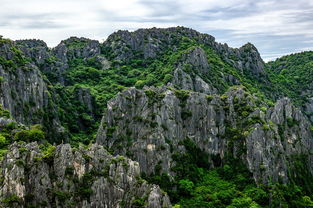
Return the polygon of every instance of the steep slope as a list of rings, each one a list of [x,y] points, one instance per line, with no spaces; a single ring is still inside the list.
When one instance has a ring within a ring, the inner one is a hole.
[[[175,164],[173,154],[184,152],[184,140],[190,140],[200,149],[208,154],[208,167],[220,166],[213,160],[219,157],[221,161],[229,155],[245,160],[257,183],[268,183],[270,179],[274,182],[288,182],[290,166],[289,161],[294,156],[307,155],[309,169],[312,173],[312,151],[313,139],[309,121],[299,110],[292,105],[289,99],[280,100],[272,107],[267,110],[265,106],[257,105],[260,101],[246,92],[241,88],[229,90],[224,96],[209,96],[205,94],[186,91],[174,90],[163,88],[151,88],[144,91],[131,88],[119,95],[109,103],[98,132],[97,142],[106,146],[118,154],[124,154],[139,162],[144,172],[152,175],[159,166],[162,172],[170,173]]]
[[[1,164],[1,188],[0,193],[1,205],[5,207],[138,207],[157,208],[170,207],[170,203],[167,195],[160,190],[158,186],[147,184],[147,182],[140,178],[140,169],[138,163],[120,156],[112,157],[103,147],[96,145],[92,145],[86,149],[82,147],[77,149],[73,149],[67,144],[56,146],[40,146],[36,143],[22,144],[13,143],[10,148],[8,153]]]
[[[313,121],[313,71],[313,52],[311,51],[293,54],[286,56],[280,58],[267,64],[267,69],[271,74],[271,81],[276,85],[281,96],[287,96],[291,98],[294,102],[301,106],[304,112],[308,115],[312,123]]]
[[[144,86],[159,86],[171,82],[177,88],[209,93],[223,93],[231,86],[240,84],[244,85],[254,92],[264,96],[266,90],[271,88],[263,62],[256,48],[249,43],[238,49],[233,49],[224,44],[217,43],[212,36],[200,33],[192,29],[181,27],[161,29],[156,28],[139,30],[134,32],[120,31],[114,33],[103,43],[89,39],[72,37],[61,42],[57,47],[49,49],[43,41],[37,40],[23,40],[12,42],[18,50],[20,54],[33,67],[37,66],[42,73],[36,76],[45,75],[48,80],[49,92],[52,96],[51,104],[54,116],[58,118],[65,129],[63,131],[70,136],[69,141],[82,142],[93,139],[90,135],[95,132],[103,110],[103,106],[119,92],[133,86],[140,88]],[[46,126],[56,125],[51,121],[46,121]],[[21,120],[27,120],[26,116],[19,114]],[[34,89],[35,94],[42,94],[39,89]],[[11,106],[12,116],[17,115]],[[3,60],[7,60],[6,54],[2,54]],[[15,65],[19,60],[11,60]]]
[[[308,52],[286,56],[269,63],[264,63],[256,47],[249,43],[237,49],[215,42],[214,37],[181,26],[163,29],[155,28],[133,31],[118,31],[109,36],[103,43],[90,39],[73,37],[63,41],[55,48],[48,48],[44,42],[39,40],[26,40],[12,41],[0,38],[0,102],[3,106],[0,110],[0,159],[4,155],[1,185],[3,204],[13,206],[27,206],[31,204],[39,206],[114,207],[113,201],[121,201],[120,206],[133,207],[147,206],[160,207],[169,205],[168,197],[157,187],[141,181],[137,176],[141,176],[152,184],[157,184],[169,194],[171,201],[183,207],[309,207],[313,204],[312,135],[313,108],[312,85],[312,52]],[[80,143],[89,144],[95,140],[98,144],[86,150],[80,147]],[[113,176],[103,175],[102,168],[109,166]],[[57,145],[55,152],[53,146],[49,146],[50,153],[46,151],[46,140]],[[33,143],[22,145],[22,141],[30,142],[37,141],[40,145]],[[82,176],[80,167],[85,170],[86,178]],[[139,174],[139,167],[132,167],[138,163],[143,171]],[[62,141],[68,142],[77,148],[72,148]],[[37,178],[42,176],[46,179],[38,182]],[[121,159],[120,154],[132,159]],[[106,152],[101,146],[105,147],[113,156]],[[63,180],[62,184],[57,183],[56,179]],[[87,185],[83,191],[79,186]]]
[[[206,34],[202,34],[192,29],[181,27],[163,29],[155,28],[138,30],[134,32],[123,31],[119,31],[109,36],[107,40],[103,43],[103,52],[110,60],[112,59],[120,65],[128,65],[140,67],[141,66],[145,67],[154,66],[157,73],[150,71],[155,77],[157,82],[162,80],[166,82],[171,80],[164,80],[166,68],[168,73],[172,74],[177,67],[184,68],[188,71],[199,74],[204,77],[214,85],[219,86],[216,88],[220,91],[226,90],[227,85],[239,84],[239,82],[246,83],[248,78],[253,78],[258,81],[267,81],[266,73],[264,69],[264,63],[255,47],[249,43],[238,49],[234,49],[227,46],[227,44],[216,43],[214,37]],[[162,65],[160,66],[155,66],[154,62]],[[155,84],[148,81],[147,85]]]
[[[301,186],[304,194],[312,194],[313,164],[312,152],[313,142],[313,133],[310,128],[311,124],[302,112],[292,104],[288,98],[281,99],[272,107],[263,103],[256,97],[250,94],[241,87],[231,89],[223,95],[209,95],[201,93],[182,90],[176,90],[171,87],[164,88],[147,88],[143,90],[132,88],[125,91],[109,102],[97,135],[97,143],[102,144],[115,154],[125,155],[139,162],[146,178],[152,182],[159,184],[170,193],[173,201],[178,201],[191,195],[178,188],[187,180],[191,184],[188,193],[192,190],[193,184],[203,180],[203,170],[216,169],[230,165],[235,171],[227,174],[246,174],[245,182],[239,182],[237,186],[254,183],[248,179],[252,177],[259,186],[267,185],[269,190],[276,189],[270,186],[277,183],[282,184],[292,184]],[[269,194],[268,199],[263,199],[263,205],[282,206],[289,198],[276,198],[272,203]],[[213,207],[223,207],[230,204],[233,200],[229,200]],[[296,207],[302,207],[301,197],[298,202],[290,202]],[[189,206],[194,207],[201,199],[197,199],[193,203],[188,202]],[[180,204],[185,207],[186,200]],[[226,174],[226,178],[232,177]],[[244,191],[240,187],[238,191]]]
[[[63,134],[64,130],[61,125],[57,113],[57,106],[53,103],[54,93],[49,87],[49,81],[45,80],[36,65],[34,65],[29,59],[28,60],[12,41],[5,39],[0,39],[0,59],[1,63],[0,68],[0,103],[4,108],[9,110],[13,118],[17,121],[26,124],[35,124],[52,125],[56,128],[50,129],[46,129],[48,133],[57,137]]]

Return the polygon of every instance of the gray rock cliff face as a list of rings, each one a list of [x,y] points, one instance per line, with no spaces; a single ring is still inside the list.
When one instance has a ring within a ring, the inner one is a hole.
[[[40,73],[38,69],[34,65],[29,65],[30,69],[26,71],[20,68],[16,69],[15,73],[5,71],[0,65],[0,74],[3,78],[1,85],[1,92],[0,101],[3,106],[10,111],[14,118],[20,122],[26,123],[32,123],[32,121],[40,118],[31,115],[39,113],[45,109],[49,104],[49,94],[47,86]]]
[[[97,141],[118,154],[126,155],[139,162],[144,173],[154,174],[154,167],[159,164],[163,172],[173,175],[171,168],[176,165],[171,155],[175,153],[183,153],[185,149],[181,142],[187,138],[191,139],[195,145],[210,155],[219,157],[223,160],[226,154],[231,154],[235,157],[240,158],[244,161],[258,183],[267,183],[271,180],[287,182],[289,178],[288,172],[293,156],[306,155],[308,160],[308,167],[312,173],[312,150],[313,140],[309,122],[303,114],[286,99],[279,100],[276,105],[265,111],[257,108],[259,101],[239,87],[232,89],[222,96],[212,95],[196,92],[180,91],[164,88],[148,88],[141,90],[131,88],[123,92],[109,102],[98,132]],[[210,166],[215,167],[212,159]]]
[[[200,92],[208,94],[216,94],[217,92],[217,90],[206,82],[200,77],[198,75],[192,74],[191,75],[185,72],[180,68],[177,68],[174,72],[173,77],[173,81],[172,79],[171,83],[180,89],[187,90],[195,91],[196,92]]]
[[[308,116],[313,124],[313,97],[312,97],[310,98],[309,98],[307,103],[305,104],[304,111]]]
[[[50,56],[49,49],[44,41],[40,40],[18,40],[16,41],[15,42],[16,46],[22,51],[24,55],[28,57],[37,64],[43,64],[48,57]]]
[[[104,47],[110,48],[110,49],[115,55],[117,60],[128,61],[136,55],[135,53],[142,52],[144,58],[155,58],[161,51],[170,46],[175,44],[176,38],[181,38],[183,35],[187,37],[192,38],[196,37],[200,41],[207,44],[212,45],[214,41],[214,37],[206,34],[202,34],[194,30],[188,28],[180,27],[172,27],[174,28],[160,29],[161,28],[141,29],[134,31],[136,32],[123,31],[121,30],[116,32],[109,36],[107,40],[103,43]],[[176,50],[174,45],[171,50]]]
[[[100,44],[98,41],[85,38],[72,37],[63,41],[55,47],[51,49],[47,47],[46,43],[40,40],[21,40],[15,41],[16,47],[20,49],[26,57],[30,58],[30,60],[40,68],[40,70],[47,74],[53,73],[57,77],[50,78],[52,82],[58,82],[62,84],[66,84],[65,79],[66,70],[69,68],[70,62],[74,59],[78,58],[85,59],[93,57],[97,57],[100,53]],[[104,62],[103,57],[99,57],[99,61]],[[108,65],[105,62],[104,65]]]
[[[184,62],[180,64],[187,64],[191,66],[195,71],[196,72],[200,74],[204,74],[208,72],[210,70],[209,67],[207,55],[205,53],[202,48],[196,47],[191,49],[186,53],[182,55],[184,56],[181,58],[185,61]]]
[[[12,42],[4,43],[0,48],[0,56],[6,60],[10,64],[11,60],[14,65],[10,67],[4,65],[0,65],[0,75],[2,80],[0,83],[0,104],[11,112],[11,114],[16,121],[26,124],[36,124],[34,123],[42,124],[50,119],[52,119],[48,121],[55,125],[58,130],[62,131],[62,129],[58,118],[56,114],[56,107],[52,101],[53,95],[48,87],[48,82],[43,77],[37,66],[36,66],[30,62],[24,60],[23,56],[17,52]],[[46,115],[49,115],[49,119]]]
[[[229,156],[239,159],[247,166],[258,184],[267,184],[271,182],[287,183],[297,176],[297,162],[300,158],[309,172],[313,174],[313,137],[311,128],[313,119],[313,99],[309,98],[303,108],[307,117],[286,98],[279,99],[274,106],[269,106],[255,96],[247,92],[243,86],[232,87],[224,93],[229,86],[238,85],[246,78],[256,83],[261,80],[264,85],[268,80],[263,61],[254,45],[249,43],[237,49],[215,42],[214,37],[183,27],[163,29],[141,29],[134,32],[120,31],[113,34],[101,45],[98,41],[73,37],[63,41],[56,47],[51,49],[41,40],[25,40],[0,43],[0,104],[11,112],[13,119],[0,117],[0,123],[2,127],[15,120],[26,125],[35,123],[48,124],[60,134],[64,131],[58,117],[58,106],[70,104],[77,105],[77,111],[65,112],[74,114],[79,129],[84,129],[84,123],[97,118],[98,108],[90,89],[78,85],[71,91],[62,90],[70,84],[66,78],[67,70],[75,70],[73,62],[93,61],[100,65],[99,70],[107,70],[113,66],[119,69],[119,63],[143,59],[148,62],[167,50],[178,51],[178,41],[190,38],[197,42],[196,46],[190,47],[175,55],[177,59],[170,67],[173,73],[168,75],[173,78],[164,87],[145,87],[141,90],[132,87],[120,93],[108,103],[97,134],[96,143],[86,148],[72,148],[66,143],[50,149],[34,143],[26,144],[13,144],[0,166],[0,206],[26,207],[30,205],[42,207],[135,207],[141,205],[151,208],[170,207],[169,199],[158,186],[149,184],[140,178],[140,173],[155,174],[157,168],[161,166],[161,172],[175,177],[174,169],[176,162],[173,155],[186,153],[184,141],[189,139],[202,151],[206,153],[209,161],[208,169],[222,165]],[[50,82],[64,85],[56,88],[49,87]],[[207,58],[211,53],[213,61]],[[310,91],[304,95],[310,97]],[[55,95],[56,90],[62,91]],[[107,152],[114,152],[113,156]]]
[[[100,54],[100,44],[98,41],[85,38],[70,37],[69,39],[62,41],[59,45],[54,48],[53,47],[52,53],[64,63],[68,63],[69,59],[78,58],[87,58],[95,56]]]
[[[138,163],[126,158],[119,156],[113,157],[102,147],[98,145],[92,145],[86,149],[81,147],[77,149],[72,149],[69,144],[60,145],[49,150],[43,151],[37,143],[23,144],[14,143],[2,162],[1,167],[0,197],[2,206],[25,207],[33,206],[44,207],[72,207],[101,208],[136,207],[139,203],[148,208],[157,208],[170,207],[169,197],[157,186],[149,184],[140,178],[140,168]]]
[[[286,183],[291,174],[288,172],[293,166],[295,157],[302,155],[307,155],[307,166],[311,174],[313,170],[312,155],[313,139],[311,130],[310,132],[310,123],[300,110],[293,106],[290,100],[285,98],[278,101],[273,108],[270,108],[266,113],[265,117],[269,122],[267,129],[266,126],[256,125],[247,138],[247,160],[250,168],[254,174],[256,180],[262,183],[268,182],[268,176],[271,176],[272,180]]]
[[[264,61],[262,59],[257,49],[253,44],[249,43],[246,44],[239,48],[231,48],[226,44],[215,43],[215,50],[222,56],[224,61],[225,61],[231,65],[242,73],[249,74],[253,76],[258,79],[259,79],[263,78],[267,76],[265,69]]]
[[[266,78],[266,72],[264,69],[264,63],[256,47],[249,42],[240,48],[232,48],[225,44],[215,42],[215,38],[207,34],[203,34],[191,29],[183,27],[176,27],[163,29],[158,28],[144,29],[140,29],[133,32],[125,31],[118,31],[109,36],[107,40],[103,43],[103,47],[109,50],[110,54],[114,56],[116,60],[124,61],[128,61],[141,53],[145,59],[150,58],[155,58],[166,49],[170,47],[173,51],[177,50],[177,41],[181,39],[183,36],[194,40],[198,43],[209,47],[218,54],[222,56],[223,60],[238,70],[242,73],[250,74],[259,79]],[[198,66],[197,70],[204,72],[209,68],[207,61],[201,48],[194,48],[188,56],[187,61],[194,66]]]

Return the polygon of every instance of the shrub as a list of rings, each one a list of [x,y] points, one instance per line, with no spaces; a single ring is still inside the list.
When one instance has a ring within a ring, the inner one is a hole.
[[[10,118],[10,112],[2,107],[2,105],[0,105],[0,117],[9,118]]]
[[[14,140],[21,141],[29,142],[36,141],[43,141],[45,138],[45,134],[42,130],[42,126],[40,125],[34,125],[29,128],[31,129],[22,130],[17,132],[14,137],[16,139]]]
[[[181,193],[185,196],[190,196],[194,188],[194,183],[191,181],[187,179],[183,179],[178,182],[179,186],[179,189]]]
[[[7,141],[5,137],[1,135],[0,136],[0,148],[1,148],[6,145]]]
[[[60,191],[54,190],[52,194],[53,194],[54,197],[58,198],[59,201],[62,202],[66,201],[67,198],[69,198],[69,193]]]
[[[298,121],[297,121],[294,119],[290,117],[288,118],[287,119],[287,124],[289,128],[290,126],[290,128],[296,125],[298,125]]]
[[[174,77],[170,74],[166,74],[164,77],[163,82],[166,83],[170,82],[173,78]]]
[[[186,101],[188,99],[189,95],[190,92],[186,90],[177,90],[174,92],[176,97],[182,101]]]
[[[146,83],[142,80],[138,80],[137,82],[136,80],[135,87],[138,88],[142,88],[145,84]]]
[[[189,110],[185,110],[181,112],[181,116],[183,120],[185,120],[190,117],[192,116],[192,112]]]
[[[268,124],[264,124],[262,128],[264,129],[262,130],[267,130],[265,131],[270,130],[270,126]]]
[[[82,178],[79,184],[78,190],[76,194],[83,198],[84,199],[88,199],[91,195],[93,192],[91,188],[93,181],[94,180],[92,175],[90,174],[92,173],[85,173],[82,177]]]
[[[15,207],[16,204],[20,204],[21,203],[21,199],[16,195],[13,194],[13,195],[7,197],[3,199],[2,203],[6,205],[8,207]]]
[[[147,201],[143,198],[136,197],[132,202],[132,207],[137,208],[144,208],[146,204],[145,201]]]
[[[211,95],[207,95],[206,98],[209,104],[213,99],[214,97]]]
[[[189,98],[189,93],[191,92],[184,90],[177,90],[175,91],[174,92],[176,97],[181,101],[180,105],[181,107],[185,107],[187,103],[187,99]]]

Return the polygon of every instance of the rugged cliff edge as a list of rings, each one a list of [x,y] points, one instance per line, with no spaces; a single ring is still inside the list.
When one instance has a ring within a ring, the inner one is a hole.
[[[124,157],[120,156],[113,157],[101,146],[93,144],[86,149],[82,147],[74,149],[67,144],[56,146],[41,146],[36,143],[22,144],[13,143],[10,148],[1,165],[0,198],[2,207],[92,207],[96,208],[105,207],[140,207],[157,208],[170,207],[170,203],[168,197],[158,186],[147,184],[147,182],[140,178],[140,168],[138,163]]]
[[[144,172],[148,174],[153,174],[158,166],[161,166],[162,171],[169,174],[174,174],[171,169],[176,165],[172,155],[185,152],[184,140],[189,139],[200,149],[207,153],[209,161],[208,165],[212,167],[222,165],[213,160],[219,157],[222,162],[229,154],[244,161],[253,175],[257,183],[281,182],[286,183],[297,170],[292,170],[294,159],[304,155],[308,171],[313,173],[313,163],[312,157],[313,139],[309,121],[297,108],[292,105],[289,99],[281,99],[272,107],[268,108],[255,97],[244,91],[242,87],[233,88],[221,96],[173,89],[164,87],[162,88],[148,88],[141,90],[130,88],[119,95],[109,103],[98,132],[97,142],[106,146],[116,153],[126,155],[139,162]]]
[[[13,118],[18,122],[28,125],[33,124],[52,125],[56,128],[50,129],[46,129],[48,133],[55,136],[60,136],[64,134],[64,129],[61,124],[57,112],[57,107],[53,100],[55,99],[55,94],[53,90],[49,88],[49,81],[44,78],[38,67],[34,64],[19,50],[14,42],[6,39],[1,39],[0,46],[0,79],[1,77],[0,86],[0,103],[4,108],[9,110]]]
[[[0,207],[148,207],[153,208],[170,207],[169,196],[172,203],[182,207],[241,207],[313,207],[313,99],[313,52],[305,52],[283,57],[269,63],[264,63],[256,47],[249,42],[239,48],[231,48],[226,44],[216,43],[214,37],[183,27],[141,29],[133,32],[118,31],[109,36],[103,43],[85,38],[72,37],[62,41],[57,47],[49,48],[42,40],[21,40],[13,41],[0,37]]]

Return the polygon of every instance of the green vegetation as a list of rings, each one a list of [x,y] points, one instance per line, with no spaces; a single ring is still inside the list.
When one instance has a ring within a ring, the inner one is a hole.
[[[287,56],[284,56],[278,59],[267,64],[267,72],[269,73],[271,82],[274,83],[276,88],[275,91],[279,93],[279,95],[287,96],[293,100],[297,104],[302,105],[306,100],[306,98],[310,96],[309,89],[312,89],[313,75],[313,52],[311,51],[296,54],[292,54]]]
[[[266,71],[268,75],[260,74],[256,76],[252,71],[236,69],[233,63],[240,58],[244,61],[248,60],[249,53],[254,49],[252,44],[243,45],[241,58],[234,54],[229,54],[230,61],[208,44],[204,44],[201,36],[196,35],[191,36],[186,28],[178,28],[169,36],[170,40],[160,39],[160,47],[155,58],[145,58],[143,51],[131,49],[120,36],[114,37],[115,45],[106,44],[102,45],[100,56],[82,58],[75,55],[76,51],[80,51],[90,43],[88,39],[80,39],[73,37],[63,42],[68,49],[69,68],[60,74],[59,70],[45,70],[50,67],[55,68],[61,60],[53,55],[46,58],[45,62],[39,66],[47,77],[47,81],[51,83],[49,91],[53,91],[57,94],[53,101],[58,107],[57,115],[69,136],[68,141],[75,145],[80,142],[86,144],[92,141],[107,102],[119,92],[133,85],[140,89],[144,86],[161,86],[171,81],[173,77],[173,72],[180,63],[185,72],[189,73],[191,77],[199,76],[205,81],[217,89],[219,93],[225,92],[235,83],[228,80],[228,76],[245,87],[249,91],[269,104],[279,96],[289,96],[297,103],[303,103],[308,95],[302,96],[303,92],[312,84],[312,52],[306,52],[283,57],[273,62],[266,64]],[[204,52],[209,65],[209,70],[205,73],[201,73],[190,64],[184,64],[186,57],[197,48],[201,48]],[[17,68],[13,65],[24,65],[28,60],[9,40],[1,38],[0,45],[9,44],[14,58],[9,60],[2,57],[1,64],[7,68]],[[78,98],[84,90],[91,94],[92,110]],[[185,94],[179,88],[175,94],[181,99],[181,108],[187,104]],[[43,114],[46,122],[43,127],[49,127],[51,121],[49,119],[52,115]],[[103,69],[102,59],[106,59],[110,62],[109,68]],[[125,53],[125,59],[116,59],[121,52]],[[162,94],[161,97],[149,99],[150,104],[162,98]],[[144,37],[144,44],[149,42],[148,37]],[[165,31],[161,31],[166,38],[169,34]],[[59,84],[60,77],[64,80],[64,84]],[[213,98],[209,95],[208,102]],[[62,142],[58,137],[57,143]]]
[[[0,35],[0,47],[3,47],[3,45],[9,45],[7,53],[10,53],[10,59],[8,59],[2,56],[0,56],[0,65],[2,65],[5,70],[15,72],[15,70],[19,67],[26,70],[28,69],[24,66],[31,61],[30,60],[30,59],[25,57],[21,50],[17,49],[14,45],[11,40],[5,39],[3,39]]]
[[[194,79],[197,75],[206,82],[217,89],[221,99],[225,103],[229,102],[227,95],[221,95],[239,83],[247,91],[254,95],[257,99],[248,98],[242,99],[237,98],[233,100],[238,125],[235,129],[227,123],[223,140],[227,139],[231,154],[237,144],[237,159],[227,154],[223,163],[219,155],[208,155],[200,149],[188,138],[179,144],[187,149],[185,153],[174,153],[172,156],[176,163],[172,171],[176,174],[172,180],[167,174],[161,172],[162,160],[154,167],[155,175],[145,177],[149,182],[158,184],[170,195],[172,202],[177,203],[176,207],[226,207],[230,208],[239,207],[269,207],[270,200],[273,207],[313,207],[312,175],[305,166],[307,158],[301,154],[290,158],[290,177],[292,181],[291,185],[271,184],[262,187],[255,184],[251,174],[238,158],[244,153],[243,137],[248,135],[252,125],[259,123],[265,131],[270,131],[276,125],[272,123],[267,123],[257,115],[245,119],[258,107],[264,113],[278,97],[288,96],[301,108],[311,95],[313,71],[313,52],[305,52],[282,57],[265,65],[266,74],[255,75],[252,71],[237,69],[234,63],[240,59],[246,62],[253,45],[247,44],[242,48],[243,52],[239,57],[233,54],[226,57],[210,45],[179,30],[179,33],[172,33],[170,41],[162,40],[156,58],[145,58],[143,51],[133,51],[130,46],[125,45],[121,37],[115,37],[116,46],[102,45],[101,54],[96,57],[76,57],[75,50],[81,51],[87,45],[89,40],[72,38],[63,42],[69,50],[67,59],[69,67],[63,71],[55,70],[61,60],[51,54],[40,67],[49,86],[48,92],[54,96],[49,98],[57,107],[56,113],[69,136],[68,142],[75,146],[81,143],[88,144],[93,141],[104,109],[108,101],[118,93],[132,86],[141,89],[145,86],[161,86],[173,80],[173,72],[179,66]],[[43,142],[49,135],[44,131],[52,126],[51,117],[56,116],[43,112],[37,112],[44,121],[43,127],[39,125],[34,125],[29,128],[10,123],[1,128],[0,139],[0,160],[7,149],[8,145],[15,141],[31,142],[36,141]],[[0,37],[0,46],[9,45],[10,59],[0,55],[0,63],[6,71],[14,73],[17,68],[27,69],[26,65],[30,60],[10,41]],[[204,73],[190,64],[186,64],[186,56],[198,47],[204,51],[210,69]],[[94,179],[94,172],[86,172],[79,182],[74,196],[88,200],[92,193],[91,186]],[[174,94],[179,99],[182,110],[181,119],[188,120],[192,115],[186,106],[191,92],[174,85]],[[53,165],[53,155],[56,147],[52,145],[46,144],[41,146],[43,153],[41,159]],[[146,89],[145,94],[149,99],[148,103],[150,106],[163,99],[165,95],[150,89]],[[14,206],[21,202],[17,196],[11,196],[2,201],[8,206]],[[55,190],[51,194],[63,203],[68,197],[68,193]],[[145,198],[135,198],[133,202],[134,207],[145,207]],[[107,137],[111,138],[116,131],[117,126],[112,125],[106,128]],[[298,125],[298,121],[292,118],[287,118],[286,127],[292,128]],[[0,118],[10,118],[9,111],[0,106]],[[30,102],[24,105],[24,115],[28,115],[29,107],[35,103]],[[73,168],[67,168],[65,172],[68,177],[73,177]],[[103,67],[102,59],[106,59],[110,63],[108,68]],[[284,134],[282,125],[277,127],[282,139]],[[208,104],[214,99],[214,95],[206,95]],[[147,120],[152,128],[157,127],[158,123]],[[138,116],[133,119],[137,122],[147,121]],[[123,55],[122,51],[127,52],[125,59],[116,59]],[[52,138],[53,142],[60,143],[64,138],[58,139]],[[229,105],[224,105],[224,110],[229,113]],[[0,85],[6,79],[0,75]],[[90,161],[90,156],[84,155],[86,161]],[[264,165],[260,165],[260,170],[265,171]],[[18,165],[23,166],[22,161],[16,161]],[[104,170],[103,175],[108,175],[108,170]],[[167,130],[166,126],[162,125],[163,130]],[[21,147],[20,152],[27,151]],[[65,82],[59,83],[60,78]],[[54,70],[47,70],[50,66]],[[11,92],[13,97],[17,93]]]
[[[41,125],[34,125],[30,127],[30,129],[23,130],[19,131],[15,134],[14,139],[17,141],[23,141],[27,142],[38,141],[43,141],[45,138],[45,133],[44,133]]]
[[[22,201],[21,200],[17,195],[12,195],[7,197],[1,202],[7,207],[16,207],[16,206],[21,204]]]
[[[10,112],[2,107],[2,105],[0,105],[0,117],[6,118],[10,118]]]
[[[144,198],[137,198],[139,197],[135,198],[132,202],[132,207],[137,208],[144,208],[146,204],[146,199]]]
[[[190,92],[186,90],[177,90],[175,91],[174,92],[176,97],[180,100],[180,104],[178,104],[182,107],[185,107],[187,104],[187,100],[189,97]]]
[[[124,90],[129,87],[135,86],[138,88],[145,86],[160,86],[168,82],[173,78],[172,74],[175,68],[173,66],[180,60],[182,56],[195,42],[185,37],[178,37],[176,42],[178,50],[174,52],[170,46],[166,47],[158,55],[156,59],[144,59],[143,52],[131,51],[134,55],[130,60],[122,61],[113,60],[115,56],[109,48],[102,48],[102,54],[99,56],[108,58],[111,63],[109,68],[104,70],[101,62],[97,57],[85,58],[70,57],[69,62],[69,67],[62,75],[66,81],[64,85],[57,83],[58,77],[57,71],[48,71],[43,69],[49,66],[54,66],[58,60],[54,57],[53,61],[47,59],[45,64],[42,65],[42,70],[52,84],[52,90],[56,91],[57,97],[55,101],[59,107],[58,114],[63,125],[67,130],[70,137],[69,141],[75,145],[80,142],[87,144],[93,139],[92,135],[96,132],[103,111],[107,102],[119,92]],[[85,40],[72,38],[64,42],[70,50],[79,50],[87,44]],[[88,109],[86,105],[81,103],[77,96],[83,91],[90,91],[92,101],[91,103],[94,109]],[[161,94],[154,97],[150,95],[149,105],[161,99],[165,96]]]
[[[14,122],[10,122],[3,126],[1,126],[0,137],[0,161],[2,161],[3,157],[3,156],[7,151],[8,146],[14,141],[14,137],[15,131],[21,127]],[[3,109],[3,108],[0,104],[0,118],[11,118],[10,112],[7,110]]]
[[[209,156],[196,146],[189,138],[180,143],[187,149],[186,153],[172,155],[177,164],[172,170],[176,174],[173,181],[165,174],[157,174],[150,177],[144,176],[149,182],[159,184],[170,196],[172,202],[177,204],[173,207],[188,208],[195,208],[199,207],[208,208],[217,208],[221,207],[234,208],[269,207],[271,202],[271,207],[288,207],[303,208],[312,206],[313,195],[307,188],[313,187],[311,184],[313,180],[311,180],[312,175],[308,175],[298,178],[306,178],[308,181],[302,181],[302,185],[298,186],[294,184],[284,185],[278,183],[260,186],[256,185],[251,174],[241,160],[231,157],[227,158],[223,166],[218,167],[221,161],[218,155],[211,158],[213,163],[217,168],[210,169],[210,163]],[[298,158],[294,168],[299,168],[298,175],[308,168],[303,167],[304,163],[303,159]],[[309,174],[307,171],[305,174]]]
[[[52,193],[54,197],[56,197],[60,202],[64,202],[65,201],[69,198],[70,194],[69,193],[60,191],[54,190]]]
[[[150,89],[146,90],[145,89],[145,93],[148,98],[149,98],[148,102],[149,106],[150,106],[154,105],[152,104],[159,101],[163,99],[165,95],[164,94],[160,94]]]
[[[53,163],[54,155],[56,147],[57,146],[52,145],[48,143],[41,145],[41,148],[43,152],[43,157],[42,157],[44,161],[48,163],[50,165],[54,164]]]
[[[78,189],[76,193],[75,194],[83,199],[88,199],[89,201],[89,198],[93,191],[92,192],[91,186],[94,180],[94,176],[89,172],[88,172],[84,174],[79,182],[77,189],[78,187]]]
[[[83,48],[87,46],[89,40],[87,39],[79,39],[75,37],[72,37],[68,39],[63,41],[70,50],[72,49]]]

